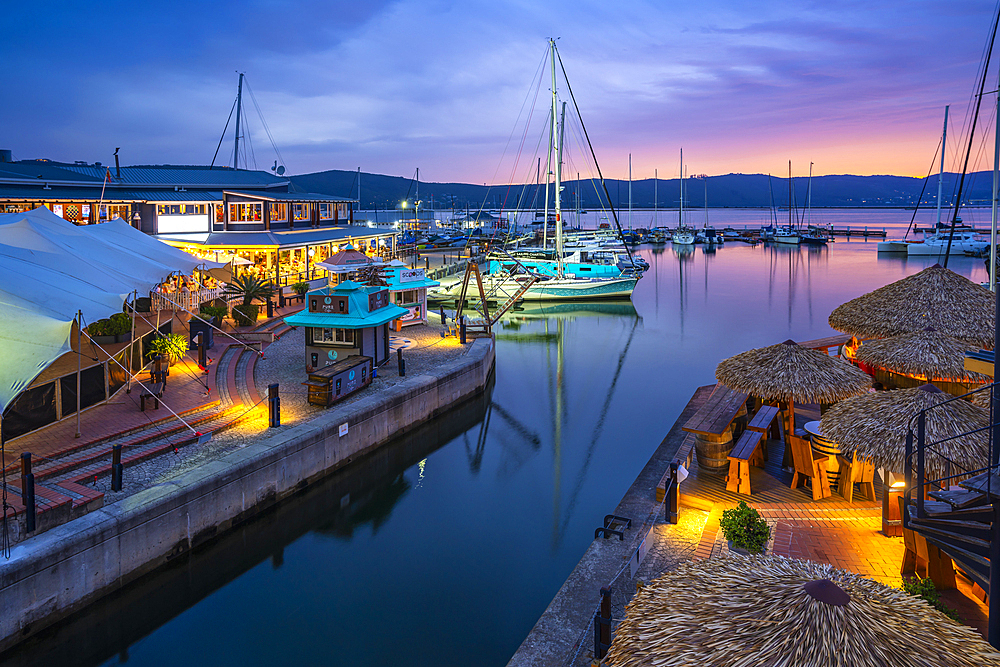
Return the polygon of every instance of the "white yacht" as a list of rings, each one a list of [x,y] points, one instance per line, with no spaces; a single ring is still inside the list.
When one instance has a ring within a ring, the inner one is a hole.
[[[907,244],[906,251],[908,255],[943,255],[948,252],[949,232],[926,234],[922,242],[911,243]],[[955,230],[953,237],[949,254],[954,255],[963,255],[967,252],[981,252],[989,247],[989,241],[980,240],[975,232]]]

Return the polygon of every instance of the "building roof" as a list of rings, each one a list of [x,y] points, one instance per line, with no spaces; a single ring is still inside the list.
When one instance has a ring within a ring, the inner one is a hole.
[[[342,203],[355,202],[358,200],[348,197],[337,197],[337,196],[303,192],[284,192],[262,191],[239,191],[227,189],[225,193],[269,201],[286,202],[337,202]]]
[[[423,269],[411,269],[408,267],[391,266],[386,268],[386,279],[389,284],[390,291],[398,291],[425,288],[439,287],[441,283],[437,281],[426,278]],[[415,279],[406,281],[401,280],[404,272],[408,272],[412,275],[420,276]]]
[[[338,243],[346,239],[366,239],[397,234],[392,230],[382,230],[364,227],[330,227],[325,228],[285,231],[250,231],[246,232],[232,231],[224,232],[159,234],[154,237],[172,245],[183,244],[191,244],[209,248],[290,248],[327,243]]]
[[[213,167],[193,165],[150,165],[124,166],[118,169],[110,165],[58,163],[46,160],[24,160],[0,164],[0,180],[14,178],[30,178],[57,182],[101,185],[110,173],[109,186],[154,187],[171,187],[176,186],[206,188],[230,188],[239,187],[288,189],[289,180],[264,171],[248,170],[237,170],[227,167]]]
[[[327,296],[333,294],[349,296],[348,313],[320,313],[301,311],[285,318],[285,322],[294,326],[305,326],[325,328],[340,328],[355,329],[379,326],[403,316],[409,313],[408,309],[391,304],[372,312],[368,312],[368,295],[387,289],[383,287],[362,285],[352,281],[346,281],[334,287],[323,288],[309,292],[306,298],[315,295]]]

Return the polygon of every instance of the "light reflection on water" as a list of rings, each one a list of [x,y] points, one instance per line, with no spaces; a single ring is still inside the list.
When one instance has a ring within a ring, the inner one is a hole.
[[[716,362],[737,352],[791,338],[802,340],[830,335],[826,317],[838,304],[935,263],[935,258],[877,257],[874,241],[840,239],[826,248],[729,244],[712,252],[702,246],[680,252],[670,246],[640,248],[651,267],[629,303],[596,303],[580,307],[531,305],[509,315],[497,332],[496,384],[491,395],[462,414],[442,417],[452,432],[434,431],[393,464],[377,459],[327,483],[277,515],[295,531],[246,529],[241,556],[220,556],[236,537],[183,564],[182,574],[157,575],[135,599],[100,605],[16,657],[22,665],[69,647],[83,664],[113,664],[172,665],[187,662],[227,665],[314,664],[363,665],[502,665],[511,656],[580,558],[605,514],[611,513],[697,386],[712,383]],[[950,268],[977,281],[986,279],[982,259],[952,258]],[[136,610],[159,609],[148,619]],[[191,593],[171,596],[171,586]],[[714,224],[726,224],[720,211]]]

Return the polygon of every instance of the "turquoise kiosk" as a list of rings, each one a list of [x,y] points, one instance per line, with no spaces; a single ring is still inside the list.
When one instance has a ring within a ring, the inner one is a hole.
[[[369,286],[350,281],[345,281],[335,286],[307,292],[305,309],[284,319],[288,325],[305,327],[305,365],[308,373],[333,364],[351,355],[370,356],[376,366],[389,358],[389,323],[409,313],[407,309],[391,304],[389,289],[383,286]]]
[[[440,282],[426,278],[424,268],[412,269],[395,260],[382,270],[394,304],[406,309],[408,313],[397,320],[395,324],[397,332],[404,326],[427,323],[427,288],[438,287]]]

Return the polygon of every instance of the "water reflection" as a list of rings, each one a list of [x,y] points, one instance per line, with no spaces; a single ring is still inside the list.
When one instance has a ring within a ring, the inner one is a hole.
[[[391,444],[376,451],[282,503],[275,508],[100,601],[58,625],[44,631],[2,658],[4,667],[48,665],[97,665],[117,656],[118,664],[128,661],[130,649],[151,632],[261,564],[269,562],[272,571],[283,567],[285,548],[309,533],[350,541],[363,525],[377,532],[412,487],[405,472],[450,441],[480,424],[491,402],[495,380],[492,376],[485,392]]]

